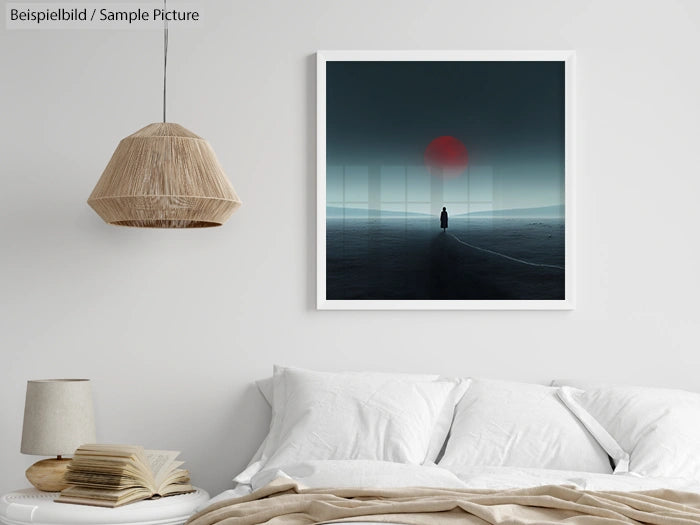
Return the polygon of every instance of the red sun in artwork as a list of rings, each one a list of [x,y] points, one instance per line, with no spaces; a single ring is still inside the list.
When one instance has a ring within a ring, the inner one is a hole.
[[[424,159],[426,166],[432,175],[447,177],[453,177],[461,174],[466,168],[468,160],[468,154],[465,145],[459,140],[451,136],[440,136],[431,141],[426,148],[424,155]]]

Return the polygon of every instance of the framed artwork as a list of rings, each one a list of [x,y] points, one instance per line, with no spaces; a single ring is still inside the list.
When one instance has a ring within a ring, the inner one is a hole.
[[[574,53],[569,51],[326,51],[317,53],[317,308],[325,309],[572,309],[574,305],[573,177],[574,113]]]

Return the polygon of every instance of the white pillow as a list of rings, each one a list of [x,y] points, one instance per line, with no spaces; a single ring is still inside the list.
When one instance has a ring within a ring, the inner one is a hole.
[[[560,388],[560,397],[598,439],[605,448],[615,447],[609,451],[618,464],[616,472],[628,472],[651,477],[677,477],[700,480],[700,394],[679,390],[639,387],[601,386],[584,391],[566,387]]]
[[[276,366],[274,376],[272,418],[270,430],[257,465],[253,465],[235,479],[241,483],[263,468],[275,468],[310,460],[324,460],[365,459],[417,464],[434,461],[443,445],[450,427],[455,407],[469,383],[462,380],[429,380],[405,374],[349,372],[336,373],[318,372]]]
[[[611,473],[612,469],[608,455],[581,423],[567,408],[557,396],[557,388],[534,384],[478,379],[473,379],[468,390],[458,405],[444,455],[438,464],[449,469],[461,469],[472,466],[495,466],[536,468],[605,473]]]

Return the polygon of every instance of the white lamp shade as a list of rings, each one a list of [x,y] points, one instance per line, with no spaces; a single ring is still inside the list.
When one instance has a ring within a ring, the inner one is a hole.
[[[94,414],[90,381],[85,379],[54,379],[50,380],[29,380],[27,386],[21,448],[21,452],[25,454],[46,456],[71,455],[81,444],[96,442]]]

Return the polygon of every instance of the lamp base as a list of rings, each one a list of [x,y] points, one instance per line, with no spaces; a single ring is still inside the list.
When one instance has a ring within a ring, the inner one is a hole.
[[[35,463],[26,470],[25,474],[30,483],[39,490],[47,492],[59,492],[69,485],[63,480],[71,458],[63,458],[59,457],[49,459],[41,460]]]

